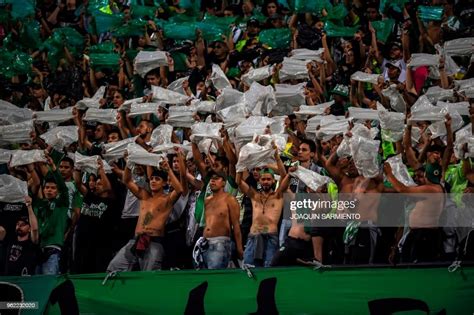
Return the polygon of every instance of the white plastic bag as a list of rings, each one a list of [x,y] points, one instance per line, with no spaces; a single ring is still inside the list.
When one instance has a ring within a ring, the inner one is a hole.
[[[9,163],[11,158],[11,156],[15,150],[11,150],[5,149],[0,148],[0,164]]]
[[[379,111],[380,126],[382,130],[382,139],[386,141],[392,142],[396,142],[402,139],[405,127],[404,122],[405,118],[405,114],[403,113],[384,111]]]
[[[318,125],[319,127],[322,119],[326,119],[324,118],[328,116],[320,116],[318,115],[308,119],[306,126],[305,133],[308,139],[316,140],[316,136]]]
[[[300,48],[298,49],[293,49],[290,53],[291,59],[302,60],[306,61],[307,60],[314,60],[320,62],[322,61],[321,57],[324,52],[324,48],[320,48],[317,50],[312,50],[304,48]]]
[[[353,136],[350,142],[351,154],[353,158],[354,163],[360,175],[366,178],[373,178],[379,176],[380,170],[377,158],[380,144],[380,140],[371,140],[358,136]]]
[[[299,165],[295,171],[290,173],[290,175],[297,178],[313,191],[316,191],[321,187],[333,181],[331,178],[326,176],[323,176],[309,169],[300,166]]]
[[[450,103],[439,101],[435,105],[439,107],[445,108],[450,112],[455,111],[461,115],[462,116],[469,116],[469,102],[464,102]]]
[[[225,74],[219,65],[213,64],[212,67],[212,73],[210,79],[212,83],[217,90],[221,90],[225,88],[232,88],[232,86]]]
[[[183,87],[184,80],[185,81],[189,79],[189,76],[187,76],[178,79],[170,83],[167,87],[167,89],[181,94],[184,95],[186,95],[186,93]]]
[[[296,85],[284,84],[275,84],[275,94],[276,100],[278,104],[275,108],[273,112],[276,115],[288,115],[293,113],[295,108],[301,105],[306,103],[305,100],[304,88],[307,83],[301,83]]]
[[[217,111],[217,117],[223,122],[226,129],[237,126],[246,119],[246,112],[244,104],[238,104],[228,107],[227,107],[221,110]]]
[[[131,104],[130,112],[127,116],[132,117],[139,116],[145,114],[157,114],[158,110],[158,108],[164,106],[160,103],[135,103]]]
[[[28,190],[27,183],[13,176],[5,174],[0,174],[0,202],[9,203],[25,203],[25,197],[28,196]]]
[[[218,151],[218,149],[213,139],[203,139],[197,144],[200,152],[205,154],[207,156],[210,152],[215,153],[219,152]]]
[[[269,135],[261,135],[257,136],[254,138],[254,142],[261,146],[269,146],[273,145],[270,143],[274,142],[277,147],[279,152],[283,152],[285,150],[287,142],[288,136],[289,135],[283,134],[273,134]]]
[[[373,84],[377,84],[378,80],[378,78],[381,76],[378,74],[371,74],[360,71],[356,71],[358,72],[353,73],[350,78],[353,80],[361,82],[364,82]]]
[[[441,100],[443,101],[452,99],[454,95],[454,93],[453,89],[444,89],[438,86],[433,86],[429,88],[428,88],[424,95],[428,98],[431,103],[436,103],[436,102]]]
[[[306,60],[299,60],[297,59],[284,57],[282,64],[282,68],[280,69],[279,76],[281,82],[288,80],[294,79],[299,80],[304,80],[309,78],[306,64],[312,61]]]
[[[197,112],[204,113],[215,113],[216,111],[216,103],[213,101],[200,101],[194,106],[196,106]]]
[[[391,108],[398,112],[403,112],[403,114],[406,110],[406,105],[405,101],[402,96],[398,91],[395,84],[391,84],[387,89],[382,90],[382,95],[388,98],[390,103]]]
[[[117,123],[117,113],[118,113],[117,109],[103,109],[89,108],[83,118],[84,121],[94,121],[106,124],[116,125]]]
[[[167,123],[168,124],[174,127],[179,127],[190,128],[195,122],[193,117],[196,112],[196,108],[192,106],[171,106],[169,107]]]
[[[428,129],[431,133],[431,138],[434,139],[438,137],[445,136],[447,135],[447,131],[445,126],[445,122],[443,119],[442,121],[438,121],[431,124],[428,128]],[[463,126],[463,121],[461,116],[460,115],[457,111],[452,111],[448,114],[450,114],[452,122],[451,124],[451,128],[453,132],[457,131],[459,129]]]
[[[12,143],[16,144],[21,143],[27,143],[31,142],[31,134],[34,130],[33,120],[28,120],[30,121],[26,121],[10,125],[0,126],[0,145]]]
[[[236,139],[238,143],[245,143],[251,141],[253,138],[254,134],[261,135],[265,134],[270,132],[269,127],[274,122],[271,118],[264,116],[251,116],[240,124],[235,130]]]
[[[37,162],[47,162],[47,160],[43,150],[40,150],[37,149],[33,150],[16,150],[12,153],[10,165],[11,167],[15,167],[29,164]]]
[[[321,120],[320,125],[320,129],[316,133],[317,138],[324,141],[328,141],[337,135],[342,135],[347,131],[349,127],[349,123],[348,119],[336,119],[334,115],[329,119],[327,119],[331,116],[327,116]]]
[[[216,100],[216,111],[218,111],[237,104],[245,102],[244,101],[244,93],[241,92],[237,90],[230,88],[224,88],[218,96]]]
[[[208,139],[206,138],[212,139],[221,140],[220,130],[222,129],[223,124],[221,123],[214,123],[198,122],[191,126],[191,134],[190,139],[193,143],[197,143],[204,139]]]
[[[178,93],[174,91],[157,86],[153,86],[152,89],[153,101],[160,101],[166,104],[185,104],[188,99],[188,96]]]
[[[89,108],[98,108],[100,107],[99,100],[104,97],[106,86],[101,86],[96,92],[92,98],[85,98],[81,100],[76,103],[75,107],[81,110],[83,110]]]
[[[263,80],[272,76],[272,70],[273,68],[270,64],[266,66],[254,69],[250,69],[248,72],[241,76],[241,80],[246,84],[250,86],[253,82],[257,82]]]
[[[377,120],[378,122],[379,118],[378,111],[373,109],[365,108],[353,107],[349,107],[348,111],[349,113],[349,117],[359,120]]]
[[[150,141],[150,145],[153,147],[164,144],[171,143],[172,141],[173,126],[167,124],[163,124],[153,129]]]
[[[464,93],[467,97],[472,98],[474,98],[474,78],[470,78],[472,79],[460,80],[455,80],[455,86],[458,90],[459,92]]]
[[[465,154],[463,150],[463,147],[468,141],[472,136],[472,125],[470,122],[469,124],[457,131],[455,134],[454,151],[456,158],[460,159],[464,159],[465,158]]]
[[[31,120],[33,112],[29,109],[25,108],[20,108],[10,103],[0,99],[0,125],[8,125],[26,121]]]
[[[143,78],[149,71],[161,66],[167,66],[168,64],[166,52],[162,51],[145,51],[141,50],[135,58],[134,63],[134,67],[137,73]]]
[[[408,121],[410,122],[417,121],[437,121],[444,120],[444,116],[446,115],[447,111],[446,109],[432,105],[427,96],[423,95],[423,96],[419,97],[411,109],[411,116]]]
[[[110,143],[106,143],[104,146],[104,152],[106,153],[102,154],[103,158],[109,162],[111,162],[116,161],[123,157],[127,149],[128,145],[128,144],[133,143],[136,141],[137,137],[131,137],[133,138],[129,138],[116,142]]]
[[[236,167],[236,172],[242,172],[247,169],[248,170],[258,167],[263,167],[269,164],[275,163],[274,155],[275,151],[270,145],[266,146],[261,146],[253,142],[251,142],[241,147],[239,154],[239,158]]]
[[[265,116],[269,114],[273,109],[276,105],[275,92],[271,86],[264,86],[258,83],[259,82],[254,82],[250,87],[250,89],[244,93],[244,98],[246,106],[246,111],[254,115],[260,115]]]
[[[78,141],[78,127],[74,125],[75,126],[59,126],[48,131],[40,136],[48,145],[50,145],[58,151],[62,151],[64,147],[71,145],[73,143]]]
[[[335,103],[333,102],[335,101],[332,101],[328,102],[316,105],[309,105],[311,106],[303,105],[299,106],[299,110],[294,112],[294,113],[297,117],[300,116],[304,119],[307,116],[322,115],[324,114],[326,109]]]
[[[427,66],[438,66],[440,57],[439,55],[430,54],[422,53],[413,53],[411,56],[411,60],[408,65],[408,66],[412,67]]]
[[[35,120],[41,122],[62,122],[67,121],[73,118],[73,114],[72,113],[73,107],[67,107],[69,108],[61,109],[54,109],[46,111],[40,111],[34,112]]]
[[[444,42],[444,50],[447,55],[472,55],[474,52],[474,37],[471,37],[467,38],[460,38]]]
[[[386,161],[391,166],[392,172],[396,179],[404,185],[407,186],[417,186],[416,184],[410,175],[406,166],[403,162],[402,159],[401,154],[388,158]]]

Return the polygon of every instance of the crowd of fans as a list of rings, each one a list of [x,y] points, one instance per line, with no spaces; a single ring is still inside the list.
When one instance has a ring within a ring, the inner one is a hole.
[[[467,212],[474,187],[474,171],[470,160],[474,155],[474,43],[473,24],[474,2],[467,0],[336,1],[322,0],[23,0],[0,2],[0,146],[0,275],[19,275],[104,272],[108,271],[237,267],[241,258],[245,265],[266,267],[311,264],[386,264],[449,261],[472,258],[474,238],[469,241],[471,221],[466,223],[467,232],[454,224],[441,226],[440,219]],[[311,226],[284,215],[284,196],[316,192],[336,201],[343,193],[356,194],[358,220],[331,227]],[[427,194],[434,196],[405,206],[406,219],[390,226],[378,227],[383,202],[380,193]]]

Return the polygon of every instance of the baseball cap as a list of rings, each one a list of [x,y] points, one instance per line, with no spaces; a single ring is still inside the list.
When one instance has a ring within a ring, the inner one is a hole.
[[[441,166],[437,163],[433,164],[429,163],[427,163],[425,169],[425,175],[428,180],[433,183],[438,184],[440,183],[442,174],[442,170]]]
[[[225,180],[227,179],[227,176],[224,172],[220,171],[210,171],[208,174],[209,178],[218,177],[220,177]]]
[[[252,26],[260,27],[260,23],[258,19],[254,18],[250,18],[247,22],[247,26],[253,25]]]
[[[337,84],[330,92],[330,94],[336,94],[344,97],[348,97],[349,95],[349,90],[347,86],[339,84]]]
[[[402,66],[400,60],[391,60],[393,61],[388,61],[386,64],[387,67],[390,66],[397,68],[401,70],[402,70]]]

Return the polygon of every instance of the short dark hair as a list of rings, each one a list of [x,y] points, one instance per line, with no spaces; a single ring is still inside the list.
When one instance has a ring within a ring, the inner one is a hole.
[[[70,167],[74,167],[74,159],[73,161],[70,157],[66,156],[60,160],[62,161],[60,162],[67,162],[72,166]]]
[[[151,177],[160,177],[163,181],[167,181],[168,179],[168,173],[162,170],[161,170],[154,168],[150,176]]]
[[[300,146],[302,144],[307,144],[309,147],[311,152],[316,152],[316,146],[315,142],[309,139],[303,139],[302,138]]]
[[[220,162],[224,167],[229,167],[229,163],[230,163],[227,157],[225,156],[218,156],[220,155],[216,156],[215,160],[216,162]]]
[[[160,68],[158,67],[156,68],[155,68],[151,70],[146,73],[145,78],[149,76],[157,76],[155,77],[160,78]]]

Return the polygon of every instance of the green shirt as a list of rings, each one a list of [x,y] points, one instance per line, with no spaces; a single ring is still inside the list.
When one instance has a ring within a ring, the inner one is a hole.
[[[54,200],[40,199],[36,199],[33,203],[34,211],[37,217],[40,237],[40,246],[43,247],[51,245],[62,246],[64,242],[64,235],[67,223],[67,215],[69,207],[69,194],[68,189],[63,179],[58,170],[51,172],[57,184],[58,190],[58,195]]]
[[[462,162],[455,165],[449,165],[445,173],[445,180],[451,187],[450,191],[453,196],[453,200],[457,207],[463,207],[462,199],[464,190],[467,186],[467,180],[464,175],[462,169]]]

